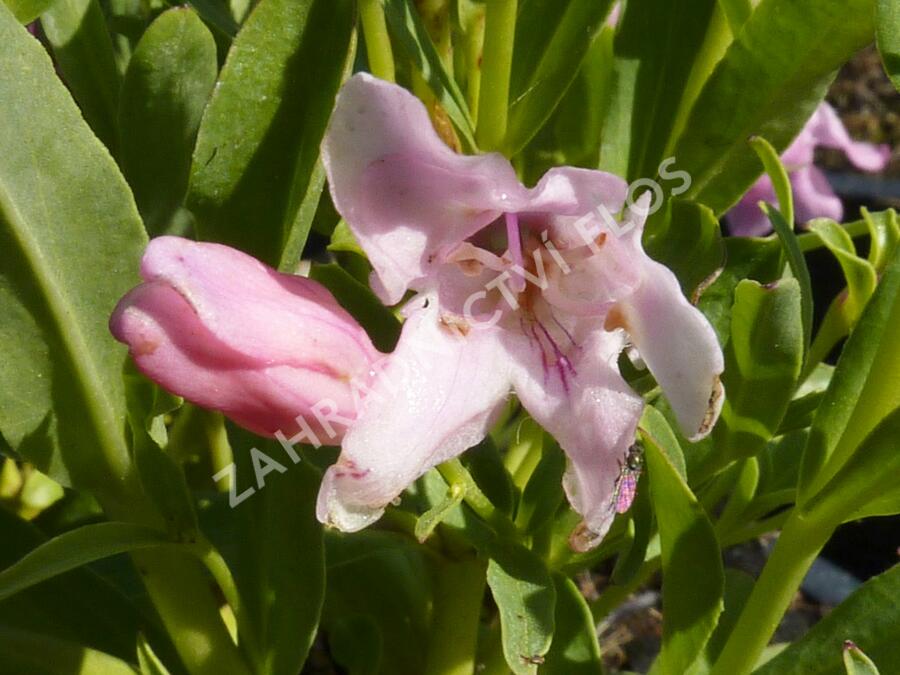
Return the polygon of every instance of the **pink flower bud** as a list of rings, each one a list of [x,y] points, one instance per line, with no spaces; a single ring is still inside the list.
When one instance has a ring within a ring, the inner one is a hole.
[[[355,415],[360,392],[365,390],[373,364],[380,356],[363,329],[322,285],[302,277],[279,273],[245,254],[225,246],[163,236],[150,242],[141,264],[142,283],[121,300],[112,315],[109,328],[117,340],[127,344],[139,370],[162,387],[202,407],[217,410],[251,431],[270,437],[279,431],[290,437],[299,429],[311,432],[323,444],[338,444]]]

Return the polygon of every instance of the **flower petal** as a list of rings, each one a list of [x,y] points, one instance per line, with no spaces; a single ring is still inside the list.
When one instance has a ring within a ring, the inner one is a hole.
[[[828,104],[823,102],[817,109],[809,124],[811,128],[816,145],[842,150],[851,162],[860,169],[871,172],[877,172],[883,170],[890,158],[891,153],[889,147],[885,145],[875,145],[870,143],[852,140],[836,111]]]
[[[756,181],[741,199],[727,214],[727,220],[730,233],[734,236],[748,237],[753,236],[763,236],[772,231],[771,222],[759,206],[759,201],[764,201],[778,207],[778,201],[771,180],[768,175],[763,175]]]
[[[528,195],[508,161],[497,153],[466,157],[453,152],[438,138],[423,104],[403,88],[359,72],[342,87],[321,149],[335,207],[346,220],[372,263],[386,303],[397,303],[409,287],[427,275],[431,265],[450,247],[463,241],[506,211],[517,211]]]
[[[366,333],[322,285],[302,277],[279,273],[240,251],[217,244],[196,242],[176,237],[160,237],[151,241],[142,261],[141,274],[146,281],[163,281],[179,292],[190,305],[207,330],[224,344],[259,364],[279,364],[312,367],[349,379],[368,370],[370,362],[379,356]]]
[[[545,212],[560,216],[579,216],[597,211],[601,206],[606,208],[610,214],[616,214],[623,208],[628,192],[628,185],[625,180],[611,173],[572,167],[557,167],[548,170],[530,192],[528,204],[522,209],[531,212]]]
[[[811,165],[802,169],[792,172],[790,177],[795,201],[795,218],[798,223],[804,223],[815,218],[824,217],[840,222],[843,216],[843,205],[839,197],[835,194],[823,172],[815,166]]]
[[[297,429],[296,415],[302,415],[323,443],[338,443],[343,429],[334,424],[335,435],[327,434],[310,411],[319,402],[328,402],[328,408],[321,411],[337,410],[345,417],[353,416],[355,402],[348,383],[316,370],[283,365],[261,366],[256,358],[245,355],[219,340],[199,319],[194,309],[180,293],[160,280],[139,285],[122,299],[111,317],[110,328],[115,338],[127,344],[139,370],[168,390],[202,407],[220,411],[241,425],[259,434],[269,436],[280,430],[291,436]]]
[[[569,460],[564,480],[564,487],[571,505],[584,519],[583,524],[574,531],[569,543],[577,550],[587,550],[597,544],[607,532],[616,513],[613,498],[620,468],[634,439],[643,404],[642,399],[631,389],[618,372],[616,360],[625,343],[621,331],[610,332],[594,329],[580,346],[579,356],[573,360],[574,375],[565,381],[553,374],[547,377],[538,349],[525,338],[507,338],[508,349],[515,355],[514,388],[524,407],[560,444]]]
[[[725,362],[715,332],[705,316],[685,298],[675,275],[666,267],[654,261],[642,250],[639,240],[634,239],[634,264],[641,274],[641,281],[634,291],[611,310],[606,320],[607,328],[624,328],[633,341],[645,363],[662,388],[686,437],[693,441],[708,435],[718,416],[723,400],[724,390],[720,381]]]
[[[482,440],[509,390],[507,367],[493,331],[462,327],[463,336],[454,333],[441,313],[434,297],[419,297],[414,301],[420,309],[411,313],[405,324],[396,350],[385,362],[366,397],[359,419],[345,437],[339,459],[325,474],[318,498],[317,515],[320,521],[345,531],[356,531],[377,520],[386,506],[410,484],[432,467],[456,456]]]

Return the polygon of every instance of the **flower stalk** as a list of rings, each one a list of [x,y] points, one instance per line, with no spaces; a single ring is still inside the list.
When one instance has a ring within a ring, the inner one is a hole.
[[[395,82],[395,67],[391,44],[387,28],[382,0],[361,0],[359,7],[359,12],[365,38],[370,71],[378,78],[391,82]]]

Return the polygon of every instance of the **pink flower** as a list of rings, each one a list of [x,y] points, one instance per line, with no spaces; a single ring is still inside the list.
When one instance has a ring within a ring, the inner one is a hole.
[[[557,438],[570,459],[564,483],[569,500],[585,520],[571,539],[574,547],[586,549],[604,536],[615,514],[614,492],[621,467],[633,442],[644,402],[621,377],[616,361],[627,344],[633,344],[662,387],[686,435],[695,439],[707,435],[721,408],[723,357],[714,332],[704,316],[684,298],[673,273],[644,254],[640,241],[647,201],[630,208],[620,223],[608,214],[621,212],[628,192],[624,180],[606,173],[566,167],[551,169],[532,190],[522,186],[509,162],[498,154],[463,156],[453,152],[436,136],[423,105],[404,89],[359,73],[341,89],[322,150],[334,202],[373,264],[372,286],[389,305],[415,292],[403,309],[406,319],[398,345],[365,397],[359,417],[344,438],[340,460],[326,472],[318,500],[318,519],[348,532],[371,524],[406,486],[432,467],[459,454],[482,440],[512,390],[535,420]]]
[[[795,208],[795,217],[798,223],[804,223],[814,218],[824,217],[839,221],[843,218],[843,207],[841,201],[831,188],[823,172],[814,165],[814,149],[819,146],[843,150],[851,162],[861,170],[876,172],[883,170],[891,156],[889,146],[878,146],[863,142],[852,141],[835,110],[824,101],[781,157],[792,183]],[[771,224],[758,205],[761,200],[777,206],[777,200],[770,178],[764,174],[751,187],[742,199],[728,212],[727,217],[731,232],[738,236],[761,236],[771,231]]]
[[[139,370],[166,389],[200,406],[221,411],[237,423],[261,435],[271,436],[280,431],[289,436],[305,424],[323,443],[338,444],[347,424],[339,421],[355,418],[359,395],[352,388],[366,386],[373,363],[381,356],[360,326],[319,283],[301,277],[279,273],[237,250],[211,243],[199,243],[176,237],[161,237],[151,241],[141,263],[143,282],[120,301],[110,320],[110,330],[118,340],[127,344]]]

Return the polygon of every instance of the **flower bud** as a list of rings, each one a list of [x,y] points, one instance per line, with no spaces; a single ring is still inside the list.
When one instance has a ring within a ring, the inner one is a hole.
[[[217,410],[254,433],[272,437],[278,430],[290,437],[299,429],[312,432],[319,443],[337,445],[355,416],[360,391],[365,391],[373,364],[380,356],[363,329],[321,284],[302,277],[279,273],[235,249],[213,243],[200,243],[176,237],[161,237],[150,242],[141,264],[142,283],[121,299],[110,320],[110,330],[117,340],[127,344],[139,370],[162,387],[202,407]]]

